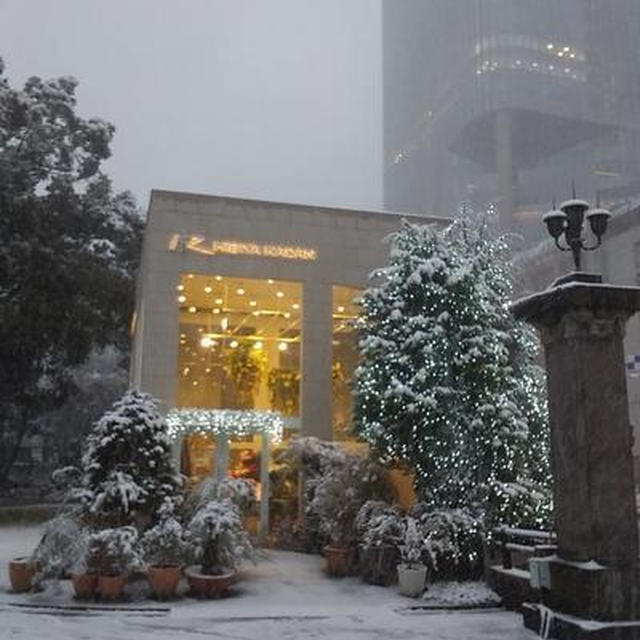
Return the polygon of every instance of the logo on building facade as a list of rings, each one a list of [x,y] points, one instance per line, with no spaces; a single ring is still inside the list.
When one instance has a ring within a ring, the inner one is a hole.
[[[190,251],[211,256],[222,254],[230,255],[251,256],[280,259],[313,261],[317,259],[317,250],[304,247],[253,243],[231,240],[221,240],[209,239],[201,235],[194,235],[174,234],[170,238],[168,248],[170,252],[183,251]]]

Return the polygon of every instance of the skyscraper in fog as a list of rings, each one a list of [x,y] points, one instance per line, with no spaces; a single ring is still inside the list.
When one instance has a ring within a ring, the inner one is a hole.
[[[385,204],[388,209],[451,214],[463,201],[477,208],[495,202],[506,226],[525,232],[535,214],[549,207],[552,197],[565,198],[574,180],[580,196],[593,198],[598,191],[604,204],[615,205],[640,195],[640,1],[632,0],[383,0]]]

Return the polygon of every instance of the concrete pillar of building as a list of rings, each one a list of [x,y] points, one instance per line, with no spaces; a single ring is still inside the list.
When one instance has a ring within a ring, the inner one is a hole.
[[[214,464],[216,480],[220,482],[224,480],[228,477],[229,453],[229,440],[227,435],[223,433],[216,435],[214,455],[215,457]]]
[[[511,232],[514,227],[514,215],[516,208],[516,172],[513,161],[512,123],[512,115],[510,111],[504,109],[498,111],[496,115],[495,128],[496,167],[498,178],[498,183],[500,198],[499,209],[501,229],[505,232]]]
[[[556,287],[516,303],[514,309],[517,316],[530,322],[540,330],[545,350],[553,467],[555,523],[558,539],[557,556],[549,561],[549,590],[543,597],[544,604],[553,611],[582,619],[605,621],[632,621],[640,618],[640,589],[638,557],[638,528],[636,515],[631,428],[628,411],[623,345],[626,322],[640,307],[640,289],[573,282]],[[584,638],[579,629],[563,630],[559,621],[549,637]],[[525,623],[532,628],[541,620],[534,606],[525,617]],[[615,635],[615,638],[640,638],[640,621],[626,630],[639,635]]]
[[[333,436],[332,417],[332,344],[333,334],[332,319],[333,293],[331,284],[323,282],[306,282],[303,291],[302,340],[301,422],[301,434],[307,436],[315,436],[322,439],[331,440]]]

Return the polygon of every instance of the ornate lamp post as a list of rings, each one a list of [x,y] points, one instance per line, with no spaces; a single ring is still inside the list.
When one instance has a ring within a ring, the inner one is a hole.
[[[574,193],[574,198],[561,203],[559,210],[554,208],[543,216],[543,220],[547,226],[548,231],[555,241],[556,245],[561,251],[572,251],[576,271],[581,271],[581,251],[593,251],[601,245],[603,236],[607,229],[608,221],[611,216],[609,211],[598,206],[594,209],[590,209],[590,204],[583,200],[576,199]],[[582,234],[585,214],[593,234],[596,238],[596,243],[589,246],[585,241]],[[566,246],[561,245],[560,240],[563,234]]]

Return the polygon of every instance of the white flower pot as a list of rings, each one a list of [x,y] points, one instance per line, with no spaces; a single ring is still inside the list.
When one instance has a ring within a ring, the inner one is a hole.
[[[427,572],[427,567],[423,565],[415,565],[411,567],[401,564],[398,567],[399,593],[414,598],[419,597],[424,592]]]

